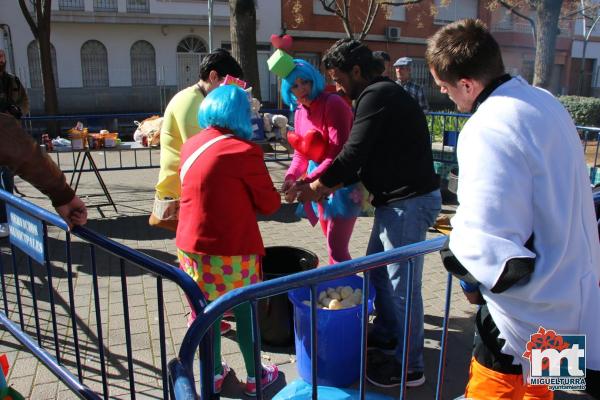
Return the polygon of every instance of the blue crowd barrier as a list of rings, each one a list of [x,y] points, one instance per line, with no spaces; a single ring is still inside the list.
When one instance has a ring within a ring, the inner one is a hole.
[[[393,263],[405,261],[414,257],[421,256],[441,249],[446,239],[442,237],[435,239],[343,262],[326,267],[282,277],[231,291],[211,303],[199,314],[184,337],[177,359],[172,360],[169,365],[174,398],[178,400],[189,400],[196,399],[195,383],[192,366],[194,355],[193,349],[199,347],[209,349],[212,340],[210,327],[225,311],[249,301],[252,311],[254,345],[255,370],[260,371],[259,332],[257,320],[257,299],[283,294],[300,287],[309,287],[311,291],[311,372],[313,377],[318,376],[316,357],[318,342],[316,330],[317,293],[316,288],[319,283],[359,273],[364,273],[363,286],[360,385],[359,390],[361,399],[365,399],[366,339],[368,316],[367,307],[369,292],[369,271]],[[446,301],[442,331],[440,357],[436,387],[436,399],[440,399],[443,391],[443,381],[452,279],[448,274],[446,289]],[[201,353],[200,366],[200,396],[202,400],[210,399],[213,394],[213,358],[209,350],[204,357]],[[407,361],[403,365],[400,399],[404,399]],[[411,301],[412,282],[410,269],[406,290],[407,303]],[[317,399],[317,380],[313,379],[313,399]],[[262,396],[259,380],[257,380],[257,398],[261,400]],[[407,337],[404,337],[404,360],[407,360]],[[407,326],[411,315],[409,310],[403,323]],[[406,309],[410,310],[410,302]]]
[[[133,364],[127,285],[126,264],[135,266],[156,276],[156,282],[161,362],[162,398],[197,399],[197,383],[193,373],[193,365],[196,349],[200,348],[200,369],[199,390],[201,400],[210,399],[213,395],[212,325],[225,311],[245,302],[251,303],[256,371],[260,370],[260,334],[257,318],[257,304],[259,299],[285,293],[300,287],[309,287],[311,292],[311,375],[318,376],[316,352],[318,348],[317,321],[317,285],[322,282],[358,273],[364,273],[361,331],[361,359],[359,389],[361,399],[365,398],[367,299],[369,295],[369,271],[439,250],[445,241],[443,237],[309,271],[286,276],[235,290],[208,305],[196,284],[187,274],[172,266],[106,238],[84,227],[76,227],[71,231],[62,219],[50,212],[0,190],[0,199],[41,223],[43,234],[42,244],[44,257],[41,263],[11,244],[11,271],[7,269],[0,254],[0,281],[2,297],[0,323],[75,393],[86,399],[109,398],[109,388],[99,291],[97,253],[101,251],[116,257],[119,263],[127,356],[129,391],[130,398],[136,398],[136,383]],[[102,382],[101,394],[95,393],[85,382],[79,346],[78,329],[81,323],[77,320],[72,254],[72,235],[83,241],[89,248],[89,259],[81,262],[89,262],[92,272],[92,288],[99,361],[98,373]],[[54,262],[49,255],[48,226],[54,226],[64,231],[64,257],[69,297],[68,307],[72,333],[62,341],[72,341],[76,364],[76,373],[72,372],[64,365],[55,308],[53,277],[55,273]],[[165,279],[174,282],[188,297],[198,317],[186,332],[176,358],[167,363],[165,336],[163,285]],[[49,318],[51,329],[50,345],[46,346],[41,330],[36,287],[34,268],[35,263],[45,267],[44,277],[47,282],[47,295],[50,306]],[[451,295],[452,278],[449,274],[447,278],[435,399],[442,399]],[[30,290],[35,332],[34,339],[27,335],[19,275],[24,271],[22,263],[26,264]],[[598,165],[599,128],[577,127],[585,148],[589,144],[594,165]],[[400,399],[405,397],[406,361],[403,365]],[[13,273],[14,293],[7,290],[6,279],[11,279],[9,272]],[[406,302],[411,302],[411,279],[408,278]],[[594,196],[595,205],[600,208],[600,191],[595,191]],[[257,398],[263,398],[260,378],[257,383]],[[455,118],[456,114],[432,113],[444,118]],[[317,380],[313,379],[313,399],[317,398]],[[448,130],[458,128],[447,121]],[[408,311],[404,324],[408,324],[411,315]],[[407,349],[407,338],[403,337],[404,348]],[[19,323],[13,322],[16,313]],[[8,297],[15,297],[9,305]]]
[[[442,112],[431,112],[426,114],[432,144],[434,167],[436,172],[443,180],[447,179],[449,173],[458,166],[456,155],[459,132],[470,116],[471,114]],[[589,172],[592,185],[600,184],[600,128],[581,126],[576,126],[578,132],[581,140]]]
[[[590,170],[590,180],[593,186],[600,184],[600,128],[592,127],[578,126],[577,129],[580,135],[580,138],[582,142],[587,165]]]
[[[96,171],[90,166],[77,168],[77,157],[80,152],[55,152],[51,155],[64,172],[90,172],[151,168],[159,167],[159,149],[149,148],[139,149],[100,149],[90,152],[97,167]],[[434,167],[436,172],[442,180],[446,180],[451,170],[457,168],[456,152],[459,133],[470,114],[446,112],[430,112],[426,114],[432,144]],[[23,122],[34,136],[39,136],[39,130],[35,126],[52,121],[60,123],[63,130],[71,127],[78,121],[82,121],[85,125],[94,122],[98,130],[105,127],[112,128],[123,133],[125,137],[132,136],[135,129],[134,120],[141,120],[160,113],[125,113],[121,114],[91,114],[24,117]],[[590,179],[593,184],[600,184],[600,128],[579,126],[577,128],[580,135],[590,170]],[[289,160],[291,150],[279,141],[268,141],[259,135],[255,141],[263,146],[265,153],[265,161],[282,161]],[[261,112],[268,112],[272,114],[282,114],[289,117],[291,113],[286,109],[262,109]],[[123,161],[122,151],[133,151],[133,160]],[[99,121],[104,121],[104,126],[99,125]],[[117,157],[110,153],[117,153]]]
[[[133,356],[127,271],[133,266],[153,275],[156,282],[157,329],[160,343],[160,370],[156,379],[162,380],[162,398],[168,398],[168,383],[163,284],[164,279],[173,283],[188,297],[191,306],[198,314],[205,308],[206,302],[198,286],[187,274],[175,267],[102,236],[84,227],[75,227],[72,231],[59,216],[1,190],[0,199],[9,205],[9,219],[11,226],[10,269],[0,254],[0,280],[3,308],[0,312],[0,323],[71,390],[82,398],[91,399],[109,399],[109,372],[107,368],[107,356],[115,354],[105,344],[103,324],[107,324],[101,305],[99,276],[118,261],[120,279],[121,299],[109,305],[109,309],[122,303],[125,338],[127,369],[122,373],[127,375],[129,389],[128,398],[135,399],[137,382]],[[91,269],[91,286],[93,301],[96,348],[86,348],[87,357],[98,355],[98,365],[91,367],[83,364],[79,333],[84,331],[90,335],[91,329],[78,318],[78,306],[91,307],[90,302],[78,305],[74,281],[77,274],[73,271],[72,235],[77,237],[89,251],[89,258],[79,254],[76,262],[80,268],[85,265]],[[58,323],[56,305],[59,292],[52,279],[61,271],[65,274],[68,288],[68,300],[61,304],[65,310],[68,323]],[[26,242],[40,242],[35,248],[42,254],[41,263],[30,250],[13,242],[13,235],[18,238],[29,233],[11,231],[16,227],[34,227],[38,222],[42,228],[42,233],[33,228],[30,232],[36,231],[39,237],[31,236]],[[101,380],[101,388],[98,394],[85,383],[84,374],[90,367]],[[33,340],[26,332],[24,299],[31,303],[28,309],[33,311],[34,327],[27,325],[29,329],[35,331]],[[48,226],[54,226],[64,231],[65,239],[49,246]],[[43,336],[41,322],[45,322],[42,312],[48,315],[50,338]],[[69,355],[76,372],[72,373],[65,365],[65,347],[70,351]],[[39,307],[40,295],[48,299],[50,311]],[[106,263],[99,266],[97,261],[101,252],[106,254]],[[7,282],[10,278],[11,271],[14,289],[8,290]],[[57,257],[66,265],[64,269],[57,266]],[[43,294],[39,282],[48,282]],[[20,275],[27,275],[27,279],[21,279]],[[25,287],[30,294],[22,293]],[[18,325],[12,321],[18,317]],[[42,271],[37,265],[45,267]]]

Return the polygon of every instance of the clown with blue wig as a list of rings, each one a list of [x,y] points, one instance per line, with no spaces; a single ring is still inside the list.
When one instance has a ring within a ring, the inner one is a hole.
[[[260,147],[248,140],[252,133],[250,105],[248,94],[242,89],[234,85],[224,85],[210,92],[200,106],[198,114],[199,125],[207,128],[186,141],[182,147],[180,168],[181,192],[180,207],[176,238],[176,244],[180,268],[195,280],[208,301],[213,301],[231,290],[259,282],[261,278],[261,259],[265,251],[255,214],[272,214],[279,208],[281,199],[274,186],[263,160],[264,155]],[[254,366],[251,311],[249,303],[244,303],[233,309],[237,325],[237,338],[244,360],[248,376],[246,383],[245,393],[252,396],[256,393],[256,377]],[[231,369],[221,360],[220,345],[219,320],[214,323],[215,336],[214,357],[215,361],[214,380],[214,393],[220,392],[225,378]],[[278,375],[277,365],[263,365],[260,375],[263,388],[274,382]]]
[[[294,202],[299,186],[316,180],[324,173],[341,150],[349,136],[352,124],[353,116],[350,106],[337,94],[324,92],[325,83],[324,78],[316,68],[303,59],[293,59],[293,69],[282,78],[281,91],[283,100],[295,112],[294,132],[288,132],[288,140],[295,150],[293,158],[281,189],[285,194],[287,202]],[[362,209],[365,192],[360,184],[353,183],[337,191],[320,202],[301,204],[299,210],[300,214],[306,216],[313,225],[318,221],[326,238],[330,264],[352,259],[349,252],[349,243],[355,222]]]

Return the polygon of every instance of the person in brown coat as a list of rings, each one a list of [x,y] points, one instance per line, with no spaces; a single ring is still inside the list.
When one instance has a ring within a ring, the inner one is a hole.
[[[5,113],[0,113],[0,135],[3,143],[0,147],[0,164],[8,167],[15,173],[49,197],[58,214],[66,221],[69,226],[82,225],[87,222],[87,210],[84,203],[77,197],[72,189],[67,183],[64,174],[48,155],[43,153],[40,147],[23,129],[14,117]]]

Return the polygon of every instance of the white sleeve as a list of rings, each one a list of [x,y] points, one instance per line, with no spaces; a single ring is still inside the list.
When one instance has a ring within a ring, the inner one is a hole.
[[[510,138],[507,132],[502,132],[498,129],[489,129],[491,124],[486,123],[484,127],[472,124],[461,132],[458,145],[459,179],[457,192],[459,204],[456,215],[452,220],[453,230],[450,239],[450,248],[462,265],[487,289],[493,288],[501,274],[506,263],[510,258],[527,257],[532,258],[536,255],[523,246],[532,234],[533,220],[532,177],[526,156]]]

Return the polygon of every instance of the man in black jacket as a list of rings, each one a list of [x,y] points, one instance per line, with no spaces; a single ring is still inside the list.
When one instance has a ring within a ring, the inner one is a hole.
[[[368,47],[353,39],[342,39],[334,44],[325,55],[323,61],[328,73],[337,86],[357,102],[354,121],[349,139],[328,170],[301,193],[300,201],[318,199],[330,193],[336,188],[359,178],[373,197],[372,203],[375,207],[375,216],[367,254],[377,253],[424,240],[428,228],[433,225],[442,205],[438,179],[434,172],[429,134],[425,117],[417,102],[401,87],[387,78],[380,76],[381,66],[373,57]],[[409,331],[408,386],[419,386],[425,382],[423,355],[424,338],[423,329],[423,305],[421,293],[423,258],[419,257],[401,264],[393,264],[370,272],[376,291],[377,317],[368,341],[370,350],[376,348],[395,355],[391,358],[370,356],[367,368],[367,379],[376,386],[387,387],[400,386],[402,339],[404,334],[405,296],[408,268],[413,268],[411,314]],[[374,364],[373,359],[381,361]]]

